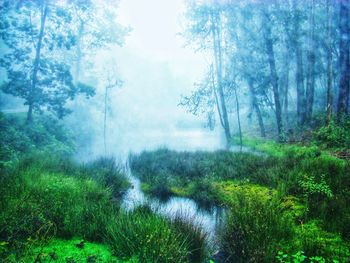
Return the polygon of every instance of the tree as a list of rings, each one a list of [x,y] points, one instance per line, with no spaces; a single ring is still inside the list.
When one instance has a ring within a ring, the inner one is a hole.
[[[103,134],[104,148],[105,156],[107,153],[107,118],[109,106],[109,92],[111,89],[118,88],[122,87],[123,83],[118,77],[117,71],[115,67],[113,67],[114,63],[109,63],[103,67],[103,72],[99,73],[102,81],[102,85],[104,86],[104,97],[103,116],[104,114],[103,121]]]
[[[99,50],[108,48],[108,45],[115,44],[122,46],[126,35],[130,32],[130,28],[124,27],[118,23],[116,19],[115,20],[119,0],[106,0],[102,1],[83,1],[78,5],[74,5],[72,12],[74,16],[74,21],[72,22],[76,25],[74,28],[76,39],[75,51],[71,55],[71,57],[74,62],[73,73],[74,83],[79,83],[86,67],[82,68],[82,64],[90,64],[88,63],[81,63],[93,57],[93,56]]]
[[[264,33],[263,33],[265,41],[267,57],[268,57],[268,62],[270,69],[270,82],[273,90],[275,110],[276,121],[279,140],[282,140],[283,132],[282,115],[280,97],[278,83],[278,78],[275,59],[275,55],[271,29],[270,24],[271,20],[267,10],[262,10],[262,20]]]
[[[349,55],[350,43],[349,20],[349,0],[343,0],[339,2],[339,19],[340,17],[339,26],[340,37],[339,48],[339,68],[340,72],[338,101],[337,108],[338,118],[340,118],[344,115],[348,113],[349,97],[350,66]]]
[[[316,55],[315,53],[317,48],[316,44],[315,33],[315,4],[314,0],[312,0],[311,3],[311,12],[309,20],[309,39],[307,55],[308,63],[307,75],[306,88],[306,115],[305,113],[306,122],[308,123],[310,122],[312,117],[314,100],[315,86],[315,77],[316,73],[315,71]]]
[[[295,54],[296,70],[296,74],[295,76],[296,80],[297,102],[297,108],[298,124],[301,126],[305,124],[306,116],[306,100],[305,96],[304,77],[303,56],[302,49],[300,41],[301,27],[300,25],[302,17],[302,14],[298,7],[298,0],[293,0],[292,4],[293,20],[293,32],[290,36],[292,44],[293,49]]]
[[[66,6],[60,5],[56,2],[48,0],[41,0],[39,1],[30,0],[26,1],[3,1],[3,7],[1,11],[1,24],[0,29],[2,39],[9,49],[3,56],[0,61],[0,65],[7,71],[7,82],[2,86],[2,90],[7,93],[23,98],[28,106],[27,121],[31,122],[33,118],[33,111],[41,111],[45,109],[54,113],[60,119],[70,112],[65,106],[67,100],[71,100],[80,92],[85,93],[88,97],[93,95],[93,90],[89,87],[85,85],[74,85],[69,66],[60,59],[61,52],[71,49],[75,44],[75,38],[70,29],[71,14],[67,10]]]
[[[225,69],[224,61],[223,42],[224,44],[223,33],[223,24],[222,19],[223,13],[223,9],[221,5],[218,1],[214,1],[212,4],[202,3],[198,4],[193,1],[189,3],[187,15],[189,23],[187,30],[184,34],[190,42],[202,50],[211,52],[212,54],[213,66],[210,71],[212,73],[211,78],[213,93],[220,122],[225,134],[226,142],[226,146],[229,147],[231,139],[231,133],[226,100],[225,91],[228,87],[225,87],[223,74]]]
[[[331,14],[330,5],[331,7],[330,1],[332,0],[327,0],[326,4],[327,22],[327,30],[326,43],[327,65],[327,96],[326,112],[327,114],[326,120],[327,124],[329,124],[331,120],[332,116],[333,104],[333,94],[332,90],[333,76],[333,65],[332,67],[333,61],[332,47],[331,26]]]

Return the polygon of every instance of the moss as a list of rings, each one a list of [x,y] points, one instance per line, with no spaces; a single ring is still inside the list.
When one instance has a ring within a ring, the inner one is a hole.
[[[344,242],[341,237],[337,234],[331,233],[325,231],[320,227],[321,223],[320,221],[313,220],[305,224],[300,224],[297,230],[295,240],[294,242],[309,256],[314,255],[321,256],[327,258],[331,258],[340,262],[349,262],[347,261],[350,257],[350,247],[348,243]]]
[[[141,189],[144,193],[149,194],[150,192],[151,187],[150,184],[145,183],[141,183]]]
[[[119,260],[114,256],[112,254],[108,246],[102,244],[92,243],[78,239],[65,240],[61,239],[52,239],[49,243],[42,246],[38,246],[33,248],[28,251],[27,256],[23,257],[19,262],[33,262],[36,260],[43,263],[48,262],[60,262],[64,263],[68,262],[83,263],[112,262],[118,263],[125,262],[139,262],[135,260],[125,261]]]
[[[170,188],[170,189],[172,193],[173,194],[177,196],[184,197],[190,197],[191,195],[191,194],[190,190],[188,186],[186,187],[180,187],[174,186]]]
[[[302,203],[302,202],[299,197],[291,196],[290,195],[282,198],[281,203],[281,205],[282,209],[292,215],[296,222],[300,222],[305,220],[307,209],[306,205]]]
[[[213,183],[217,193],[217,198],[225,205],[229,206],[237,202],[237,198],[240,196],[254,196],[258,197],[261,201],[268,201],[277,195],[277,191],[275,189],[271,189],[260,185],[252,184],[242,181],[224,181],[220,182]]]

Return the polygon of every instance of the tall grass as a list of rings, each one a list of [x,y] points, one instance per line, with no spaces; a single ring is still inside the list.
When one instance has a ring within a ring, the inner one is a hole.
[[[292,243],[292,239],[294,234],[295,228],[293,219],[287,214],[283,213],[279,205],[278,200],[271,200],[267,201],[261,198],[257,195],[248,196],[241,193],[236,196],[237,200],[231,203],[230,211],[226,219],[226,223],[220,233],[219,238],[221,247],[225,254],[231,262],[273,262],[278,249],[288,247],[288,242]]]
[[[102,242],[108,244],[116,257],[127,259],[136,258],[141,262],[202,262],[205,256],[205,239],[199,229],[188,222],[177,220],[171,221],[145,208],[139,208],[132,212],[125,212],[118,205],[121,199],[117,196],[113,196],[113,190],[124,188],[124,178],[117,164],[110,159],[101,159],[95,162],[81,166],[72,161],[65,159],[58,159],[46,156],[37,159],[32,155],[24,159],[12,170],[8,171],[8,175],[1,181],[5,183],[0,186],[0,190],[2,195],[0,217],[0,258],[15,257],[14,261],[20,261],[26,250],[48,241],[53,238],[70,239],[76,237],[96,242]]]
[[[106,239],[112,250],[116,254],[126,259],[136,254],[141,262],[203,262],[206,256],[206,251],[205,238],[200,229],[194,226],[189,222],[184,220],[180,217],[170,220],[156,214],[147,206],[142,206],[129,213],[122,212],[118,214],[117,220],[111,223],[108,228]]]

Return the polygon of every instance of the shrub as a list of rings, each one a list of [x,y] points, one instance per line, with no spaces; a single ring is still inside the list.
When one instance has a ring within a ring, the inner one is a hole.
[[[30,124],[26,124],[24,119],[17,115],[6,115],[0,112],[0,135],[1,139],[0,144],[0,166],[7,166],[20,159],[23,154],[35,151],[37,151],[62,155],[72,155],[74,151],[73,135],[55,118],[48,116],[39,116],[36,121]]]
[[[338,124],[334,119],[327,125],[321,127],[313,133],[314,142],[326,148],[335,149],[346,150],[350,148],[350,137],[349,133],[350,125],[350,120],[349,118]]]

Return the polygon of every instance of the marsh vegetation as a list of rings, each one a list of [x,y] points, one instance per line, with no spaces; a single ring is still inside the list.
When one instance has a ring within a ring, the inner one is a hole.
[[[236,263],[270,262],[289,263],[348,263],[350,258],[350,7],[349,0],[256,0],[252,1],[230,0],[146,0],[0,0],[0,262],[30,262],[95,263],[99,262],[160,263]]]

